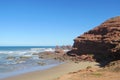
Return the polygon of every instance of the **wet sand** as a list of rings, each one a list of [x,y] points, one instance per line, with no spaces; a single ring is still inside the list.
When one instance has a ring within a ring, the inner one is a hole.
[[[11,77],[4,79],[1,80],[54,80],[61,76],[62,76],[70,72],[72,72],[82,69],[84,69],[89,66],[95,67],[99,67],[95,65],[97,65],[97,63],[93,62],[81,62],[77,63],[71,62],[67,62],[62,64],[61,64],[57,66],[46,70],[38,71],[31,72],[19,75],[12,77]]]

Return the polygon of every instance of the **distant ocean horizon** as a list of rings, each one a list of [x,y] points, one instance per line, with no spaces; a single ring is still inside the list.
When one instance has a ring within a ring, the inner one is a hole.
[[[55,46],[0,46],[0,50],[8,50],[19,49],[23,49],[36,48],[55,48]]]
[[[0,46],[0,79],[5,78],[16,75],[24,73],[33,71],[38,70],[43,70],[57,65],[61,63],[59,62],[54,60],[48,59],[40,59],[38,55],[34,55],[40,53],[40,52],[49,51],[55,51],[55,46]],[[38,63],[45,63],[45,65],[41,65]]]

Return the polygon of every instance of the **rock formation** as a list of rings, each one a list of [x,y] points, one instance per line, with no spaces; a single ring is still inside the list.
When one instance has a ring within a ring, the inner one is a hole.
[[[89,31],[84,33],[83,35],[79,36],[75,39],[74,40],[73,49],[67,53],[69,54],[67,55],[71,55],[78,54],[76,55],[90,54],[94,55],[94,57],[97,61],[101,61],[116,60],[120,59],[120,16],[118,16],[113,18],[112,18],[104,22],[100,25]]]

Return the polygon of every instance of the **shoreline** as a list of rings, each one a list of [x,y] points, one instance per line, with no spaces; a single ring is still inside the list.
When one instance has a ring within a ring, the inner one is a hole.
[[[18,75],[26,74],[31,72],[35,72],[35,71],[43,71],[43,70],[46,70],[59,65],[62,64],[62,62],[60,63],[60,62],[55,64],[45,65],[43,64],[43,66],[41,65],[41,66],[33,66],[33,67],[28,67],[28,68],[22,70],[17,70],[18,71],[8,72],[8,73],[5,73],[3,75],[1,75],[0,80],[6,79],[11,77],[18,76]],[[28,69],[28,68],[30,68]],[[42,64],[42,63],[41,63]],[[2,74],[2,73],[1,74]]]
[[[45,70],[40,70],[32,72],[30,72],[23,74],[11,77],[2,79],[3,80],[54,80],[61,76],[66,74],[70,72],[73,72],[79,70],[84,69],[89,66],[96,67],[98,67],[96,62],[87,62],[89,61],[85,62],[81,62],[77,63],[71,62],[67,61],[69,62],[66,62],[62,64],[56,66]]]

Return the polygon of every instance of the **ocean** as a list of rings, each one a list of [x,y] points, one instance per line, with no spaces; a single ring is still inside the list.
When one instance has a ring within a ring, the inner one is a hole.
[[[55,46],[0,46],[0,80],[4,78],[5,78],[21,74],[29,72],[38,70],[42,70],[46,69],[59,65],[60,63],[59,61],[48,59],[40,59],[38,55],[34,55],[34,54],[46,51],[54,51]],[[41,65],[38,63],[42,63],[46,65]]]

